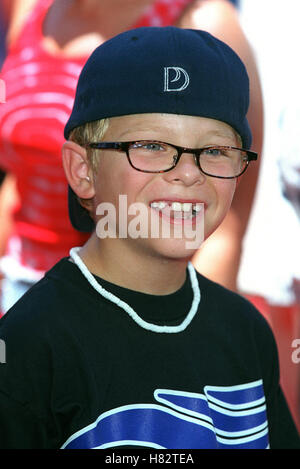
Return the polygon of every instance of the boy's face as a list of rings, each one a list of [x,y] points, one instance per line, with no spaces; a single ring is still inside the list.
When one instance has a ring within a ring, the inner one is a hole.
[[[192,219],[187,222],[184,214],[176,212],[171,209],[173,202],[200,204],[204,207],[204,237],[207,238],[221,223],[230,207],[236,186],[236,179],[219,179],[204,175],[196,165],[192,154],[183,153],[176,167],[166,173],[148,173],[140,172],[131,167],[124,152],[112,150],[101,150],[99,154],[99,163],[98,170],[94,177],[94,213],[100,204],[110,202],[116,209],[117,226],[119,218],[120,195],[126,196],[127,209],[133,204],[141,203],[145,209],[142,216],[148,225],[148,236],[141,238],[124,237],[119,241],[135,250],[141,249],[146,253],[175,258],[190,257],[194,251],[187,248],[184,223],[189,223],[193,227],[198,219],[194,214]],[[110,142],[145,140],[153,140],[191,148],[197,148],[213,145],[238,146],[237,138],[232,128],[223,122],[201,117],[167,114],[141,114],[111,118],[109,126],[103,140]],[[150,235],[150,224],[155,223],[169,225],[171,236],[156,238]],[[158,206],[159,202],[165,203],[165,209],[160,210]],[[101,215],[95,215],[96,223],[101,219]],[[128,224],[133,217],[128,216]],[[138,219],[143,224],[143,218]],[[178,237],[179,230],[182,235]]]

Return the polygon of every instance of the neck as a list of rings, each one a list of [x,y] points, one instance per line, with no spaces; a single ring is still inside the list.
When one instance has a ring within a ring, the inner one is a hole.
[[[136,249],[131,251],[123,248],[122,243],[114,242],[119,240],[99,239],[96,234],[93,234],[86,244],[80,250],[79,255],[91,273],[119,286],[149,294],[156,295],[165,295],[173,293],[182,286],[186,278],[186,268],[188,263],[188,259],[174,259],[166,258],[162,259],[158,256],[144,255],[142,257]]]

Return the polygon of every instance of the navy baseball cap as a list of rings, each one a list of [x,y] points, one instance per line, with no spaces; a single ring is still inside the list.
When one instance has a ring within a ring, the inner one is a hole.
[[[205,31],[179,28],[172,26],[166,27],[146,27],[127,31],[116,36],[96,48],[87,61],[79,77],[72,113],[65,127],[64,135],[67,140],[73,129],[86,123],[106,118],[133,114],[154,113],[164,113],[199,116],[215,119],[227,123],[240,135],[245,149],[250,149],[252,137],[246,116],[249,104],[249,81],[245,66],[235,52],[226,44]],[[69,213],[72,224],[77,230],[87,232],[93,231],[94,223],[86,210],[80,204],[75,193],[69,188]]]

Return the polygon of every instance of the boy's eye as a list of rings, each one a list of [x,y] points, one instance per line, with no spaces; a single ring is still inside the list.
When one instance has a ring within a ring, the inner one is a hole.
[[[219,156],[223,153],[222,152],[220,149],[216,148],[206,148],[208,149],[203,149],[202,153],[209,156]]]
[[[160,143],[158,142],[154,142],[150,141],[152,142],[135,142],[132,146],[131,148],[134,149],[139,149],[147,151],[159,151],[164,150],[164,146]]]
[[[241,156],[241,152],[238,150],[233,149],[229,147],[212,147],[208,148],[205,148],[201,151],[203,156],[212,157],[217,158],[215,157],[233,158],[237,158]]]

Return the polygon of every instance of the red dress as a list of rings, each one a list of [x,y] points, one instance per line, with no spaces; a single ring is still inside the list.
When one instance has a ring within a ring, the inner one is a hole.
[[[64,141],[63,134],[64,126],[71,111],[78,77],[87,57],[73,58],[53,55],[43,48],[42,26],[48,10],[54,0],[39,0],[28,18],[17,40],[11,45],[0,76],[6,83],[6,104],[0,105],[0,167],[15,174],[17,178],[17,186],[20,196],[20,203],[15,212],[15,231],[8,242],[7,255],[2,263],[4,274],[12,272],[14,277],[34,281],[38,279],[62,257],[68,255],[70,248],[83,244],[87,237],[74,230],[69,220],[67,201],[67,185],[61,161],[61,148]],[[137,23],[135,27],[168,25],[173,23],[190,0],[161,0],[155,2]]]

